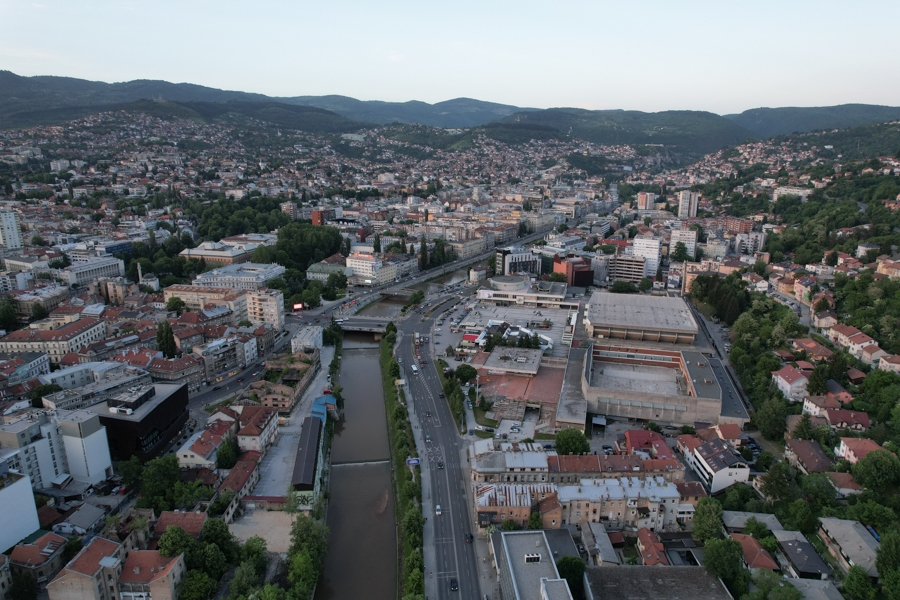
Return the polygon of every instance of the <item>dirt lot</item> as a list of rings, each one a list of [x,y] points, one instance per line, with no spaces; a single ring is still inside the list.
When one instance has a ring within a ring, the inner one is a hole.
[[[256,510],[247,512],[239,519],[229,525],[229,531],[243,542],[256,535],[260,536],[266,541],[268,552],[286,553],[290,546],[290,531],[293,520],[291,515],[285,512],[278,511]]]

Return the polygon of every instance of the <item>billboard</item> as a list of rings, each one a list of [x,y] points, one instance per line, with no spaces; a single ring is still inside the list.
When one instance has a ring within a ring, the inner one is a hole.
[[[298,310],[302,310],[303,308],[303,304],[301,303],[296,303],[294,304],[293,305],[293,310],[297,311]]]

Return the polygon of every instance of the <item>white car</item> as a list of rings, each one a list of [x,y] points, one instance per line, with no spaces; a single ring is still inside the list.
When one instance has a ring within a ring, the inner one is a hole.
[[[435,512],[436,516],[440,516],[442,513],[441,507],[440,505],[436,505],[436,509]]]

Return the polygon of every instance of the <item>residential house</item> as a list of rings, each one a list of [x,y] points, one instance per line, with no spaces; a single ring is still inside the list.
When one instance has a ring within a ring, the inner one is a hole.
[[[223,515],[223,520],[229,524],[233,519],[234,513],[242,498],[248,495],[259,481],[260,475],[258,464],[260,456],[259,452],[246,452],[230,471],[220,486],[219,492],[234,491],[234,499]]]
[[[160,513],[159,517],[155,524],[152,539],[157,540],[166,532],[169,527],[179,527],[195,540],[199,540],[204,526],[208,517],[207,513],[179,511],[165,511]]]
[[[761,543],[751,535],[734,533],[729,536],[742,546],[744,565],[754,573],[760,570],[778,571],[781,568],[768,551],[764,549]]]
[[[777,387],[789,400],[794,401],[808,396],[807,388],[808,378],[801,372],[792,366],[788,365],[779,370],[772,373],[775,382]]]
[[[857,438],[841,437],[840,445],[835,450],[836,458],[848,460],[851,464],[855,464],[870,452],[878,450],[884,450],[881,446],[872,440],[864,438]]]
[[[803,417],[803,415],[788,415],[785,419],[786,429],[785,434],[785,438],[794,438],[794,432],[798,424]],[[813,429],[815,429],[822,425],[827,426],[828,424],[824,417],[816,416],[810,416],[810,422]]]
[[[833,354],[832,351],[810,338],[794,339],[792,343],[793,349],[798,352],[806,352],[807,356],[813,361],[818,362],[830,360]]]
[[[872,578],[877,579],[879,575],[876,566],[876,557],[880,543],[865,526],[858,521],[841,519],[830,517],[819,517],[817,533],[827,547],[829,552],[836,560],[839,568],[846,577],[851,566],[861,566]]]
[[[10,596],[10,589],[12,585],[12,577],[8,558],[4,555],[0,554],[0,600],[7,600]]]
[[[238,423],[237,438],[241,450],[248,451],[254,451],[264,454],[274,442],[277,434],[278,426],[278,418],[276,409],[260,406],[249,406],[234,405],[227,407],[221,407],[210,415],[207,422],[213,422],[219,420],[233,421]]]
[[[637,542],[636,546],[641,558],[642,564],[646,566],[653,566],[662,565],[667,566],[670,564],[666,555],[664,546],[655,533],[646,528],[642,528],[637,531]]]
[[[900,355],[884,355],[879,360],[878,367],[880,370],[891,371],[900,374]]]
[[[677,519],[678,523],[683,525],[692,523],[693,518],[696,507],[700,500],[708,496],[701,483],[694,481],[689,482],[681,482],[675,483],[676,489],[679,495],[679,503],[677,511]]]
[[[727,533],[743,533],[748,521],[752,518],[766,526],[769,531],[774,531],[783,529],[782,525],[774,515],[766,513],[757,513],[741,511],[731,511],[725,510],[722,514],[723,525]]]
[[[792,577],[802,579],[827,579],[831,572],[828,566],[818,554],[815,548],[805,537],[802,533],[794,531],[776,530],[771,530],[778,543],[781,558],[780,562],[785,568],[786,573]]]
[[[52,529],[56,533],[69,536],[73,535],[84,536],[95,533],[105,524],[106,511],[98,507],[88,503],[84,503],[64,518],[64,520],[53,525]]]
[[[813,326],[820,329],[827,329],[833,327],[838,324],[837,314],[832,310],[820,311],[813,316]]]
[[[833,461],[827,456],[819,443],[816,440],[786,439],[785,457],[791,465],[798,469],[806,475],[813,473],[821,473],[827,471],[833,465]]]
[[[826,383],[827,390],[825,394],[843,404],[851,402],[854,398],[854,396],[836,381],[829,379]]]
[[[715,439],[697,446],[686,457],[689,464],[699,476],[701,481],[711,494],[715,494],[736,483],[749,481],[750,469],[748,463],[741,455],[737,453],[731,444],[721,439]]]
[[[810,415],[814,417],[824,417],[825,411],[841,408],[841,403],[836,399],[826,395],[819,395],[817,396],[810,396],[804,399],[802,413]]]
[[[861,494],[864,489],[860,484],[858,484],[850,473],[826,472],[825,475],[827,475],[833,487],[835,488],[838,499],[846,499],[853,495]]]
[[[178,600],[177,588],[186,575],[186,567],[183,553],[176,557],[164,557],[156,550],[135,550],[130,553],[125,561],[118,582],[119,592],[121,600],[132,599],[137,600],[141,598],[149,600]]]
[[[869,429],[870,425],[870,421],[867,412],[835,409],[824,410],[826,419],[830,427],[834,430],[843,430],[845,429],[856,432],[863,432]]]
[[[79,552],[47,586],[50,600],[120,600],[118,582],[126,552],[122,544],[103,538],[95,537]]]

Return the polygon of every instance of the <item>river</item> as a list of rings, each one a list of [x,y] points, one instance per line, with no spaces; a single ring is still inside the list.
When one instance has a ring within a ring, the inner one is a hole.
[[[345,399],[344,418],[335,425],[332,453],[332,466],[327,521],[330,533],[323,575],[316,590],[315,600],[334,600],[350,598],[365,598],[373,600],[395,600],[397,593],[397,544],[388,437],[378,357],[378,344],[365,334],[346,334],[344,338],[340,381]]]

